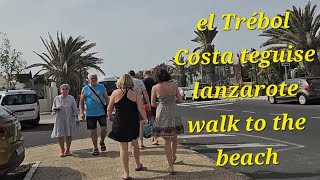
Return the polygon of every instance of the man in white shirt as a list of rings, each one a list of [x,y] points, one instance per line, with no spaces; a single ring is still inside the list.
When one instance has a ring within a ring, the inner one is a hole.
[[[135,76],[135,72],[132,70],[130,70],[129,73],[130,76],[132,77],[134,85],[134,89],[140,91],[142,94],[144,98],[147,102],[147,111],[150,111],[151,109],[151,107],[148,94],[146,90],[146,88],[142,80],[136,78]],[[140,121],[140,132],[139,136],[140,142],[140,149],[144,148],[145,147],[143,143],[144,126],[144,121]]]

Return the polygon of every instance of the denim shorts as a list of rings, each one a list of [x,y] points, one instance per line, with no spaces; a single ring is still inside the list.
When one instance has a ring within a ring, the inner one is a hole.
[[[97,128],[97,122],[99,123],[100,127],[105,127],[107,126],[106,115],[101,115],[103,116],[88,116],[86,117],[87,127],[88,130],[92,130]]]

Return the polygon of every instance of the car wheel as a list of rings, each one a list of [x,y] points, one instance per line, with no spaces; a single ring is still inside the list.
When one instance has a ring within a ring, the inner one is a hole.
[[[299,94],[298,96],[298,100],[299,104],[303,105],[308,104],[308,100],[305,94]]]
[[[269,98],[268,96],[268,101],[272,104],[276,104],[277,102],[275,97],[274,96],[270,96]]]
[[[33,120],[32,125],[32,126],[36,128],[37,127],[39,126],[40,116],[40,114],[38,114],[37,118]]]

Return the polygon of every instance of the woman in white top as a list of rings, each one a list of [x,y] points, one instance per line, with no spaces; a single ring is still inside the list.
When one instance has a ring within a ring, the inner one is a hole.
[[[73,96],[69,95],[70,86],[67,84],[62,84],[60,87],[60,95],[56,96],[53,102],[52,111],[53,111],[53,115],[55,115],[55,121],[53,131],[51,137],[54,138],[58,138],[58,141],[61,149],[59,154],[61,158],[62,157],[69,156],[73,154],[70,152],[70,148],[73,134],[76,126],[80,126],[79,125],[78,117],[79,111],[77,107],[76,102]],[[66,139],[66,150],[64,144],[64,143]]]

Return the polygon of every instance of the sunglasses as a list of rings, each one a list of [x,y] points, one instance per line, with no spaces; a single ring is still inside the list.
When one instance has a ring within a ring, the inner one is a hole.
[[[92,79],[98,79],[96,78],[89,78]]]
[[[62,90],[70,90],[67,88],[62,88]]]

